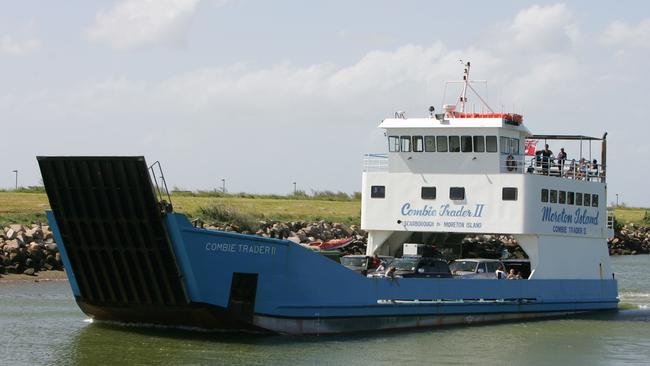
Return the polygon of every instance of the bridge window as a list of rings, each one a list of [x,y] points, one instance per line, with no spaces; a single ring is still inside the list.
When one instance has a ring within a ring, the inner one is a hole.
[[[460,152],[460,140],[459,136],[449,136],[449,151],[452,152]]]
[[[410,136],[401,136],[400,139],[401,144],[400,148],[402,152],[410,152],[411,150],[411,140]]]
[[[436,137],[437,151],[440,152],[447,152],[448,150],[448,145],[447,136],[438,136]]]
[[[557,203],[558,195],[558,191],[556,190],[550,190],[550,203]]]
[[[576,200],[575,204],[581,206],[579,205],[583,205],[583,197],[582,193],[576,193]]]
[[[562,204],[566,204],[566,191],[559,191],[559,199],[558,203]]]
[[[474,152],[485,152],[485,140],[484,136],[473,136],[473,144]]]
[[[421,136],[413,136],[412,139],[413,151],[416,152],[422,152],[424,148],[423,145],[423,137]]]
[[[425,136],[424,139],[424,147],[426,152],[435,152],[435,136]]]
[[[472,140],[472,136],[461,136],[461,151],[464,152],[472,152],[472,144],[473,144]]]
[[[389,136],[388,140],[389,144],[389,152],[399,152],[400,150],[399,137],[397,136]]]
[[[548,202],[549,198],[549,190],[547,189],[542,189],[541,192],[541,202]]]
[[[436,199],[436,187],[421,187],[421,198],[424,199]]]
[[[513,138],[511,139],[510,140],[510,148],[511,154],[515,155],[519,155],[520,152],[519,147],[519,139]]]
[[[385,198],[385,186],[371,186],[371,198]]]
[[[592,207],[598,207],[598,195],[596,194],[592,194]]]
[[[507,201],[516,201],[517,199],[518,193],[518,189],[515,187],[505,187],[503,188],[502,189],[502,200]]]
[[[575,203],[575,193],[573,192],[567,192],[567,204],[572,205],[576,204]]]
[[[486,151],[489,152],[497,152],[498,150],[497,141],[497,137],[495,136],[486,136]]]
[[[502,154],[509,154],[510,152],[510,139],[507,137],[503,137],[503,135],[500,139],[500,142],[501,146],[500,150]]]
[[[583,195],[583,202],[584,206],[591,206],[591,195],[586,193],[584,194]]]
[[[464,200],[465,198],[465,188],[463,187],[450,187],[450,199],[453,200]]]

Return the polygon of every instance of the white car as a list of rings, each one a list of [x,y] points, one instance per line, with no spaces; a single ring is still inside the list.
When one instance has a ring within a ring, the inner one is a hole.
[[[505,267],[501,261],[494,259],[473,258],[471,259],[458,259],[453,261],[450,265],[450,269],[454,277],[466,279],[505,279],[507,275],[505,271]]]

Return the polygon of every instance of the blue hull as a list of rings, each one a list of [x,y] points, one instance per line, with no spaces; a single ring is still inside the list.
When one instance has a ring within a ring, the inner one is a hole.
[[[419,278],[386,279],[364,277],[327,258],[289,241],[194,228],[183,214],[168,213],[165,218],[165,227],[188,301],[185,305],[146,304],[117,306],[84,300],[54,215],[48,212],[48,218],[61,249],[62,258],[68,272],[72,289],[82,310],[97,319],[223,329],[249,329],[294,334],[319,334],[394,328],[404,328],[518,319],[617,309],[617,284],[615,280],[524,280],[514,281]]]

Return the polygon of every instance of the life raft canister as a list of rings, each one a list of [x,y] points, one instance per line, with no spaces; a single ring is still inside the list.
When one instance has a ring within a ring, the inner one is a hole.
[[[506,161],[506,166],[508,171],[512,171],[516,170],[516,164],[514,158],[512,154],[509,154]]]

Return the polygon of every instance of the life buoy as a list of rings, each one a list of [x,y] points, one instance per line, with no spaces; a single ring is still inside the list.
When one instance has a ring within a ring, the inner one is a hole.
[[[506,166],[508,171],[514,171],[516,168],[516,164],[514,158],[512,154],[509,154],[506,161]]]

